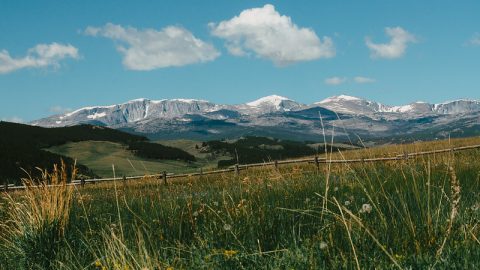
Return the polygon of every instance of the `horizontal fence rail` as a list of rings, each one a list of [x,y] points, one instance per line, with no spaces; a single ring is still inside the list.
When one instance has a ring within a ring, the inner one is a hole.
[[[333,160],[319,157],[287,160],[283,160],[268,162],[248,164],[237,164],[231,167],[224,169],[209,171],[205,171],[177,174],[164,172],[159,174],[136,176],[107,178],[75,180],[67,184],[68,186],[84,185],[88,183],[94,183],[114,181],[136,180],[156,178],[156,179],[163,180],[164,184],[167,184],[167,179],[191,177],[218,174],[229,173],[233,172],[238,176],[241,170],[245,170],[249,168],[272,166],[278,169],[279,165],[294,164],[306,163],[315,164],[319,168],[320,164],[334,164],[357,163],[382,162],[406,160],[416,157],[441,153],[455,152],[475,149],[479,149],[480,145],[471,145],[445,149],[426,151],[411,153],[406,153],[390,157],[369,158],[347,159],[343,159]],[[16,186],[13,184],[8,184],[6,182],[3,186],[4,191],[27,189],[25,185]],[[37,188],[43,186],[28,186],[30,188]],[[48,187],[54,187],[60,185],[48,185]]]

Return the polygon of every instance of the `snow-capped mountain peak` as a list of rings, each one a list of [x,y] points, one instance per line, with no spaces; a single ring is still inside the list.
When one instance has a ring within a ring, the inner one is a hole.
[[[291,101],[290,99],[282,96],[276,95],[268,95],[270,96],[263,97],[253,101],[247,103],[245,104],[252,107],[256,107],[259,106],[263,104],[268,104],[278,106],[284,101],[288,100]]]
[[[280,111],[289,111],[297,109],[302,108],[304,105],[285,97],[277,95],[270,95],[247,103],[243,105],[239,105],[238,108],[247,114],[257,114],[270,113]]]
[[[200,121],[216,120],[227,121],[231,124],[238,120],[243,126],[245,119],[250,119],[254,123],[265,121],[268,125],[272,123],[269,117],[280,117],[278,121],[306,121],[301,118],[286,120],[290,115],[305,116],[303,111],[307,111],[315,107],[319,107],[352,117],[360,116],[372,119],[411,119],[428,116],[433,116],[480,113],[480,101],[462,99],[444,103],[434,104],[419,101],[405,105],[395,106],[390,106],[365,99],[344,95],[330,97],[310,105],[305,105],[282,96],[270,95],[245,104],[234,105],[216,104],[204,100],[190,99],[170,99],[152,100],[144,98],[131,100],[120,104],[104,106],[85,107],[62,115],[56,115],[35,121],[30,124],[48,127],[70,126],[85,123],[108,126],[115,128],[122,128],[126,127],[144,129],[159,129],[163,125],[180,121],[184,124],[193,121]]]
[[[316,104],[320,104],[333,102],[346,101],[358,101],[363,99],[359,99],[361,98],[345,95],[338,95],[340,96],[335,96],[329,97],[319,102],[316,102]]]
[[[320,106],[336,112],[350,114],[359,114],[367,115],[383,111],[387,106],[379,103],[356,97],[345,95],[335,96],[329,97],[321,101],[314,103],[314,105]]]
[[[192,99],[188,99],[180,98],[178,99],[171,99],[171,101],[175,101],[180,102],[192,104],[193,103],[200,102],[205,103],[210,102],[206,100]]]

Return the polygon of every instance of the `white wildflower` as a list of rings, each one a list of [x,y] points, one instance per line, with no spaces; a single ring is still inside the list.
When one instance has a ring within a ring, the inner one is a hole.
[[[320,249],[322,250],[327,248],[328,246],[326,242],[322,241],[320,244]]]
[[[223,228],[224,228],[225,231],[230,231],[232,228],[232,226],[228,224],[224,224]]]
[[[358,212],[363,213],[370,213],[372,210],[372,206],[369,204],[367,203],[362,205],[362,209]]]

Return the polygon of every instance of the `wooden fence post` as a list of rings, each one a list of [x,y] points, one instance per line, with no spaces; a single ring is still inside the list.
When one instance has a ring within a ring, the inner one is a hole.
[[[163,175],[164,185],[167,185],[167,172],[165,171],[163,171]]]
[[[319,159],[318,156],[315,156],[315,163],[317,170],[321,169],[318,167],[320,167],[319,163]]]
[[[278,162],[276,159],[274,162],[275,169],[278,170],[279,169]]]
[[[235,176],[239,176],[239,165],[237,164],[236,163],[234,168]]]
[[[5,180],[4,187],[4,191],[7,192],[8,192],[8,180]]]
[[[82,177],[80,181],[82,189],[85,185],[85,179]]]

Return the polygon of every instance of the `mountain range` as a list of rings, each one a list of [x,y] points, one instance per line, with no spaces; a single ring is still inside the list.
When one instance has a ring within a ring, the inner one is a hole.
[[[115,105],[87,107],[63,114],[55,115],[34,121],[29,124],[45,127],[56,127],[89,124],[110,127],[144,135],[154,139],[159,138],[168,139],[179,138],[210,139],[239,137],[245,135],[254,135],[303,140],[321,140],[324,136],[344,139],[359,138],[370,140],[410,140],[444,138],[450,136],[466,136],[480,134],[480,101],[463,99],[436,104],[417,102],[401,106],[391,106],[360,98],[344,95],[335,96],[310,104],[303,104],[282,96],[272,95],[248,103],[235,105],[217,104],[205,100],[187,99],[173,99],[153,100],[142,98]]]

